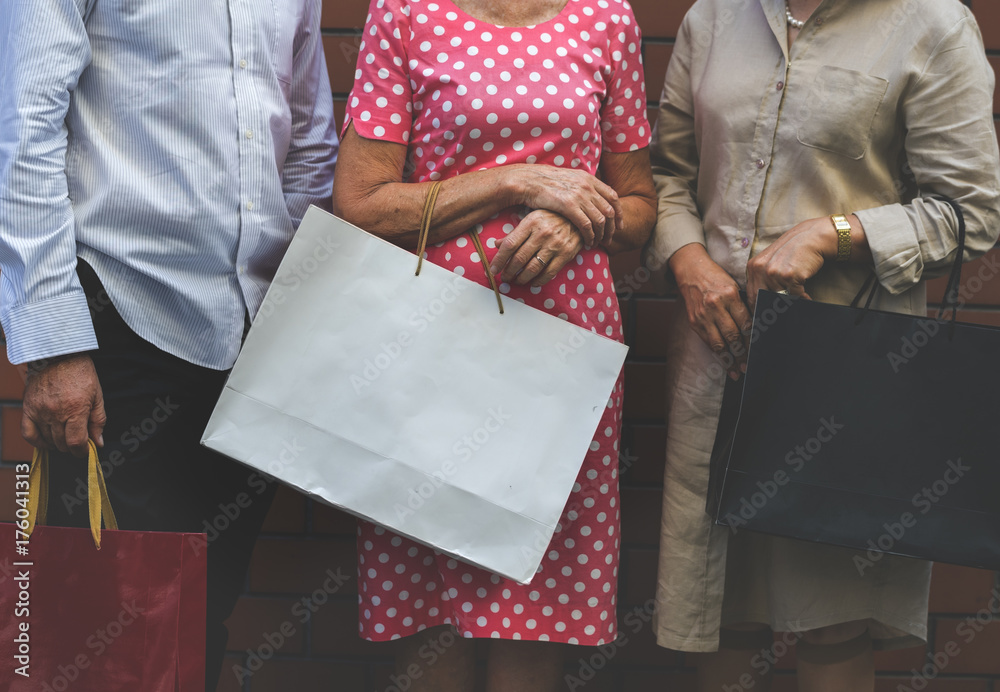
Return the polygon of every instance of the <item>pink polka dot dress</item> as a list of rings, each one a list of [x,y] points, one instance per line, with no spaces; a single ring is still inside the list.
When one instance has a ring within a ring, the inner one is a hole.
[[[555,18],[532,27],[501,27],[473,18],[449,0],[374,0],[366,23],[355,82],[345,118],[362,137],[407,145],[409,182],[443,179],[504,164],[533,163],[597,171],[602,152],[627,152],[647,147],[650,138],[640,52],[640,33],[629,4],[623,0],[570,0]],[[465,637],[539,640],[598,646],[615,638],[620,516],[617,467],[623,386],[619,377],[543,562],[530,584],[524,586],[456,560],[372,524],[359,521],[360,631],[363,638],[380,641],[399,638],[436,625],[451,624]],[[499,285],[505,296],[617,340],[622,340],[621,317],[605,250],[584,250],[544,287]],[[472,242],[464,234],[428,248],[427,259],[485,286],[490,286]],[[475,226],[489,257],[529,210],[513,207]]]

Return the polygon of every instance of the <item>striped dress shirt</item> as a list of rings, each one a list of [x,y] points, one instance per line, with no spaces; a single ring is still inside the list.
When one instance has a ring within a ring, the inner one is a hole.
[[[94,268],[126,323],[141,337],[169,353],[206,368],[227,369],[236,359],[247,314],[255,314],[293,233],[309,204],[329,205],[337,147],[331,97],[319,28],[320,0],[3,0],[0,4],[0,308],[10,362],[19,363],[98,348],[87,303],[74,271],[78,255]]]

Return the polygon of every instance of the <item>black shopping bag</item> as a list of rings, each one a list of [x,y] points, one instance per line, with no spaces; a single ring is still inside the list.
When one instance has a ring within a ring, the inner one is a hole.
[[[958,207],[961,247],[945,293],[951,319],[926,319],[869,309],[878,282],[873,282],[866,307],[830,305],[763,291],[758,296],[746,374],[737,382],[728,382],[713,454],[708,511],[721,525],[858,549],[860,558],[885,553],[1000,570],[1000,455],[995,432],[1000,415],[1000,329],[954,322],[965,230]]]

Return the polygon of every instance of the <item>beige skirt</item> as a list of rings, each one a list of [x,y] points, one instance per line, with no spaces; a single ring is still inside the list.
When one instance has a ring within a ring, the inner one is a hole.
[[[705,511],[710,461],[726,375],[709,349],[689,327],[680,310],[668,355],[668,429],[655,622],[659,645],[681,651],[704,652],[717,650],[721,625],[739,623],[764,623],[776,631],[799,632],[852,621],[867,620],[875,648],[885,649],[919,645],[926,642],[931,563],[888,555],[867,563],[864,552],[770,536],[715,525]]]

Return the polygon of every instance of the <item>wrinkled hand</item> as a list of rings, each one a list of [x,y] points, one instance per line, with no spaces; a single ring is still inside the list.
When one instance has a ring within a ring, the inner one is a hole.
[[[724,363],[731,378],[736,379],[745,372],[752,318],[740,295],[738,284],[724,269],[711,259],[702,245],[695,243],[683,247],[670,258],[670,266],[675,276],[687,311],[688,321],[695,332]]]
[[[578,229],[586,245],[590,247],[609,242],[615,231],[621,229],[623,224],[623,212],[617,192],[611,187],[592,175],[581,170],[538,164],[524,164],[510,167],[522,192],[519,202],[532,209],[552,211],[564,217]]]
[[[533,286],[541,286],[549,281],[569,262],[574,259],[584,246],[584,240],[571,223],[561,215],[545,210],[535,210],[526,215],[518,225],[498,246],[498,250],[492,261],[490,270],[493,275],[500,273],[503,281],[523,285],[531,282]]]
[[[58,357],[47,363],[37,363],[28,368],[24,397],[21,430],[23,437],[35,447],[61,450],[86,459],[88,453],[88,439],[93,439],[98,446],[103,446],[102,432],[106,421],[102,391],[93,362],[87,354],[74,354],[67,357]]]
[[[822,217],[801,222],[787,231],[764,251],[750,259],[747,266],[747,292],[752,310],[755,303],[758,290],[785,291],[790,295],[811,299],[805,290],[805,283],[819,272],[826,260],[837,258],[837,232],[829,217]]]

